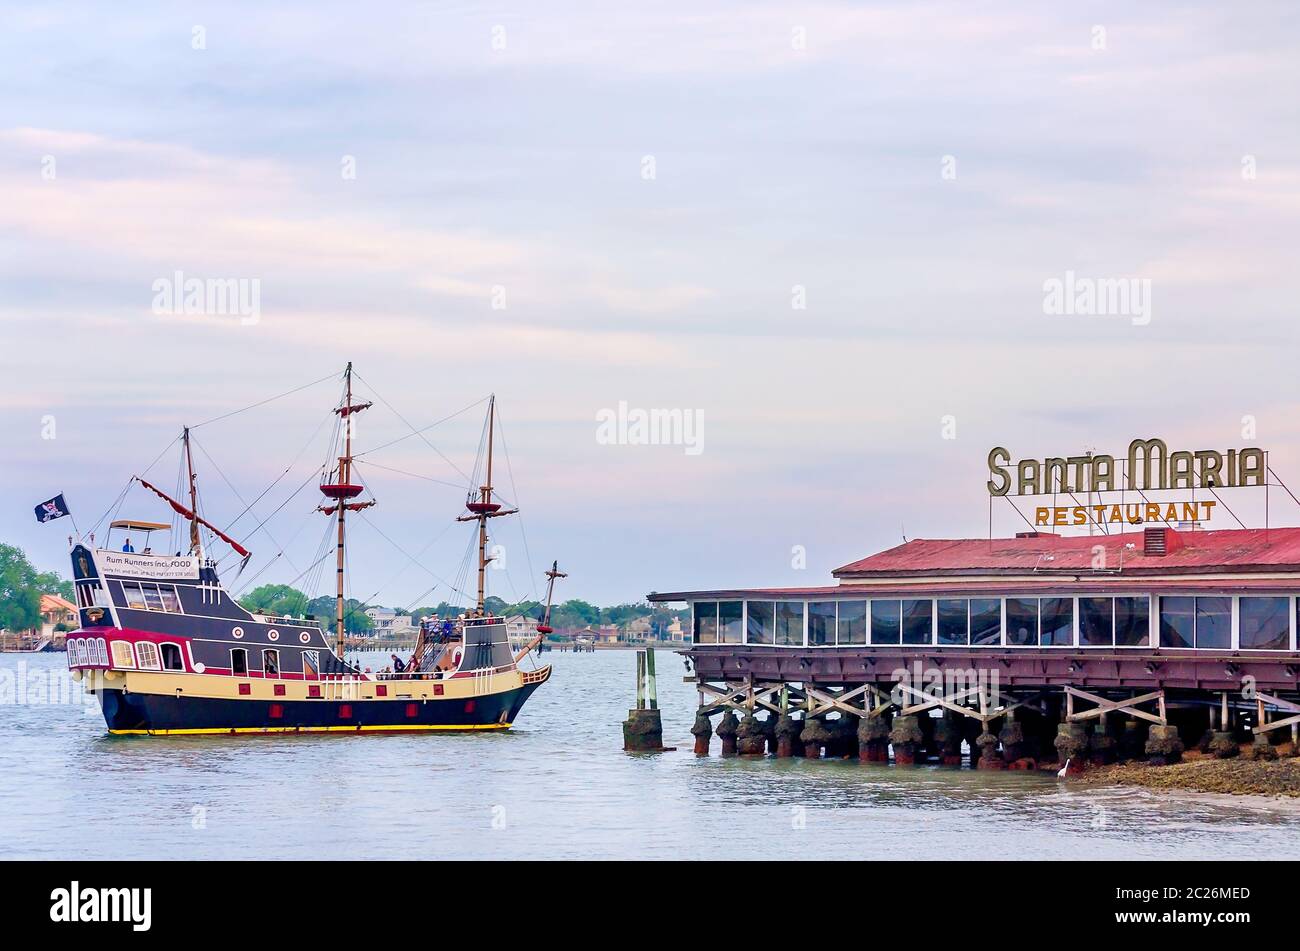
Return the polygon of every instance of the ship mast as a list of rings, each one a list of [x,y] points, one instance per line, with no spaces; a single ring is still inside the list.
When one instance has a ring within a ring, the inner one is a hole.
[[[475,500],[471,497],[466,506],[471,514],[458,517],[458,521],[478,521],[479,547],[477,582],[477,609],[483,611],[485,604],[486,566],[493,559],[487,556],[487,544],[488,538],[487,525],[488,519],[517,513],[517,508],[503,509],[501,504],[492,501],[492,485],[495,394],[489,399],[488,418],[487,452],[484,484],[478,488],[479,498]]]
[[[183,428],[183,439],[187,470],[189,491],[192,512],[197,516],[198,511],[196,477],[193,465],[189,426]],[[199,523],[197,517],[190,520],[191,554],[198,556],[201,563],[203,555]]]
[[[548,580],[546,602],[543,617],[537,627],[537,631],[541,634],[548,634],[553,632],[549,620],[552,606],[554,585],[557,578],[566,578],[567,574],[558,570],[558,561],[553,561],[552,568],[544,573]]]
[[[363,492],[363,487],[352,482],[352,428],[350,416],[370,407],[372,403],[356,404],[352,403],[352,363],[348,362],[345,372],[345,392],[342,404],[333,411],[339,415],[343,425],[342,455],[338,457],[337,479],[320,485],[322,494],[336,502],[332,505],[322,505],[318,509],[327,515],[337,514],[336,571],[336,626],[337,654],[342,659],[345,642],[345,599],[344,595],[345,569],[346,511],[358,511],[374,505],[374,501],[348,502]]]

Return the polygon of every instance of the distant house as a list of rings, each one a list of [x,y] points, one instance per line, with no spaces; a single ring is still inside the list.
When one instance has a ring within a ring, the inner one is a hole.
[[[516,614],[504,618],[508,637],[515,638],[522,638],[531,637],[535,635],[538,622],[532,618],[521,614]]]
[[[75,605],[57,594],[43,594],[40,599],[41,637],[52,637],[56,634],[55,627],[61,624],[68,630],[75,630],[79,625],[78,609]]]
[[[365,610],[365,614],[372,622],[372,636],[408,635],[414,633],[415,627],[411,616],[382,608],[372,607]]]

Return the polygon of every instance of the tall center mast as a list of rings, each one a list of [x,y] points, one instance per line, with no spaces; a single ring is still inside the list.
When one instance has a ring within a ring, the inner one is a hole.
[[[361,502],[348,501],[361,494],[364,486],[352,482],[352,428],[350,416],[370,407],[372,403],[354,404],[352,400],[352,363],[348,362],[345,372],[345,392],[342,404],[333,411],[341,417],[343,430],[342,453],[338,458],[338,466],[333,479],[320,485],[321,493],[335,502],[319,506],[319,510],[328,516],[337,513],[336,574],[336,625],[337,653],[342,659],[345,643],[345,601],[344,594],[346,519],[346,511],[359,511],[375,504],[373,500]]]
[[[189,426],[183,428],[183,439],[188,479],[188,486],[192,512],[198,516],[198,511],[196,477],[193,464]],[[201,562],[203,554],[199,523],[197,517],[190,520],[190,530],[191,554],[199,557]]]
[[[485,478],[484,484],[478,488],[479,496],[476,500],[472,495],[465,505],[471,514],[458,517],[458,521],[477,521],[479,526],[479,553],[477,577],[477,607],[481,612],[485,605],[486,566],[493,559],[487,556],[487,544],[488,538],[487,525],[488,519],[517,513],[518,508],[504,509],[501,504],[492,501],[492,484],[495,394],[489,399]]]

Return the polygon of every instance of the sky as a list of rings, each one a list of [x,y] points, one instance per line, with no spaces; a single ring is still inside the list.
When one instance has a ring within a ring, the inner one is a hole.
[[[457,523],[490,392],[497,395],[510,466],[500,488],[523,516],[494,525],[504,567],[489,573],[489,590],[509,599],[534,595],[552,558],[569,574],[558,593],[606,604],[656,590],[831,583],[831,569],[911,537],[980,537],[988,533],[987,451],[1001,444],[1017,458],[1123,451],[1133,437],[1158,435],[1185,450],[1264,445],[1274,468],[1300,492],[1295,351],[1300,193],[1300,11],[1288,3],[669,3],[280,3],[11,5],[0,18],[0,481],[0,539],[23,547],[38,566],[67,571],[67,523],[36,525],[30,507],[62,490],[83,532],[109,512],[130,476],[144,472],[181,430],[289,391],[293,394],[195,429],[205,513],[221,524],[281,478],[235,527],[256,557],[234,586],[307,577],[326,526],[311,488],[344,364],[352,360],[374,409],[358,417],[357,446],[377,502],[351,536],[351,595],[392,607],[450,598],[470,530]],[[1077,279],[1131,283],[1135,296],[1120,313],[1053,313],[1046,288]],[[669,444],[646,445],[601,425],[620,409],[675,412],[692,430]],[[158,296],[178,275],[203,287],[234,280],[251,306],[172,311]],[[116,514],[165,519],[158,502],[135,488]],[[1230,502],[1247,525],[1263,521],[1261,493],[1244,491]],[[1299,524],[1295,503],[1273,492],[1271,522]],[[994,510],[998,535],[1024,526],[1004,503]],[[174,448],[151,473],[175,485]],[[471,406],[418,438],[409,434]]]

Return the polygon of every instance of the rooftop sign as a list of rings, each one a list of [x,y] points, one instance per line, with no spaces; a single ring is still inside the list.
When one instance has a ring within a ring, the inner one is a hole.
[[[1261,486],[1265,485],[1266,465],[1264,449],[1254,448],[1170,452],[1163,439],[1133,439],[1128,448],[1127,458],[1118,461],[1111,455],[1087,453],[1078,456],[1022,459],[1012,465],[1010,450],[997,446],[987,454],[990,477],[987,487],[991,496],[1028,496],[1058,493],[1095,493],[1126,490],[1164,490]]]

